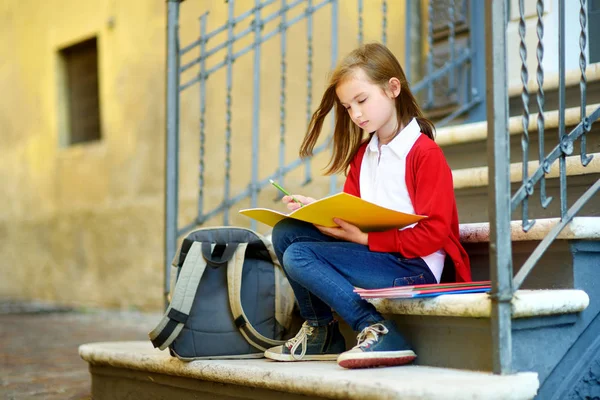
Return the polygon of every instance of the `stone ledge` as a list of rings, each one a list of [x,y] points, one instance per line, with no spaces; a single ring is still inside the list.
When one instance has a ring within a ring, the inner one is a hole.
[[[442,399],[532,399],[536,394],[539,384],[536,373],[530,372],[501,376],[488,373],[418,366],[407,366],[360,370],[347,370],[340,367],[334,362],[314,362],[282,363],[264,359],[254,360],[204,360],[184,362],[172,357],[168,353],[153,349],[149,341],[145,342],[109,342],[85,344],[79,347],[79,356],[92,365],[102,365],[213,382],[335,399]]]
[[[487,140],[487,121],[472,123],[446,127],[436,130],[435,141],[441,147],[479,141]],[[573,107],[565,109],[565,126],[569,127],[578,125],[581,120],[580,107]],[[517,135],[523,133],[523,124],[522,115],[510,117],[508,121],[508,129],[510,135]],[[544,127],[546,130],[551,129],[556,129],[559,125],[559,114],[557,110],[543,112],[545,119]],[[528,126],[528,132],[538,131],[537,113],[531,113]],[[600,107],[599,103],[586,106],[586,114],[588,116]]]
[[[385,314],[419,315],[434,316],[445,316],[475,318],[489,318],[491,314],[491,300],[489,294],[483,293],[469,293],[463,294],[443,295],[431,298],[405,299],[371,299],[370,302],[375,305],[378,311]],[[522,318],[574,313],[583,311],[589,304],[589,296],[582,290],[567,289],[563,290],[519,290],[515,292],[512,302],[512,312],[513,318]]]
[[[600,217],[574,217],[570,223],[559,233],[557,239],[569,240],[579,239],[596,240],[600,240]],[[524,232],[522,228],[522,221],[511,221],[511,241],[536,241],[543,240],[554,226],[560,222],[560,218],[547,218],[543,219],[536,219],[536,223],[528,232]],[[490,230],[488,221],[481,223],[470,223],[460,224],[460,241],[463,243],[485,243],[489,241]]]
[[[559,85],[559,72],[545,73],[543,86],[544,91],[550,91],[558,89]],[[586,66],[586,77],[588,85],[592,83],[600,80],[600,63],[593,63]],[[565,72],[565,87],[574,86],[579,86],[581,75],[581,71],[578,69],[572,69]],[[519,77],[509,82],[508,93],[510,97],[520,95],[522,91],[523,85]],[[538,91],[537,77],[535,73],[531,73],[528,82],[528,89],[530,96],[535,95]]]
[[[461,189],[488,186],[488,166],[476,167],[452,170],[454,190]],[[590,153],[594,157],[585,168],[581,163],[580,155],[566,157],[566,164],[567,176],[575,176],[600,173],[600,153]],[[510,164],[510,183],[522,182],[522,162]],[[550,167],[550,171],[545,175],[546,179],[550,179],[559,177],[559,163],[557,159]],[[539,162],[536,160],[528,162],[528,173],[530,177],[539,166]]]

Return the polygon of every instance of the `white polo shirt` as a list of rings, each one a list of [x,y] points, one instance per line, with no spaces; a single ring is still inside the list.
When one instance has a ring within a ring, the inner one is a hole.
[[[402,212],[414,214],[415,211],[407,189],[405,177],[407,156],[416,141],[422,133],[417,121],[414,117],[411,122],[399,132],[393,140],[379,149],[379,143],[378,136],[374,133],[367,147],[362,161],[360,173],[360,193],[362,198],[383,207]],[[441,249],[422,258],[430,269],[438,282],[440,281],[445,259],[446,253]],[[414,224],[401,229],[411,229]]]

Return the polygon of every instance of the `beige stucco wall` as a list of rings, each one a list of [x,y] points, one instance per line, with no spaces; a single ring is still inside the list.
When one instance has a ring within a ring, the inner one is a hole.
[[[162,306],[163,250],[165,46],[166,6],[164,1],[133,0],[129,1],[32,0],[16,2],[0,2],[0,255],[0,298],[49,301],[64,304],[157,310]],[[60,123],[61,101],[58,50],[95,35],[98,40],[102,141],[65,148]],[[250,178],[252,106],[252,52],[235,63],[234,72],[232,131],[232,195],[246,187]],[[263,46],[260,125],[260,178],[272,173],[278,160],[280,43],[277,36]],[[286,162],[294,159],[306,125],[306,58],[305,25],[302,21],[288,32],[286,144]],[[206,211],[222,200],[225,118],[225,70],[218,71],[207,83],[207,111]],[[198,161],[198,86],[185,91],[181,98],[181,226],[191,221],[195,214]],[[198,16],[209,8],[209,31],[226,21],[227,5],[221,0],[186,0],[181,7],[181,42],[184,46],[198,37]],[[329,6],[315,14],[314,106],[319,100],[330,65],[329,38]],[[356,1],[341,1],[339,55],[349,52],[356,44]],[[391,49],[403,60],[403,2],[388,2],[388,42]],[[299,170],[286,179],[286,187],[319,197],[327,193],[328,179],[318,179],[310,188],[300,188],[304,170]],[[376,7],[365,7],[365,40],[381,38],[381,14],[379,2]],[[231,223],[247,226],[249,221],[236,216],[235,210],[248,206],[248,201],[233,207]],[[262,191],[260,205],[273,206],[274,190]],[[254,1],[237,1],[236,16],[249,8]],[[312,165],[316,175],[326,163],[326,157],[317,157]],[[207,225],[219,225],[223,221],[217,217]],[[268,15],[277,5],[263,11]],[[265,26],[267,32],[278,23]],[[222,61],[223,52],[214,57]]]

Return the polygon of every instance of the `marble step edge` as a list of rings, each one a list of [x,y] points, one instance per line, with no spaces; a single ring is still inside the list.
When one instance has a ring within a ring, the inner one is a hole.
[[[466,293],[445,295],[429,298],[403,299],[372,299],[368,300],[382,313],[389,314],[434,316],[477,318],[489,318],[491,314],[491,299],[488,293]],[[553,289],[551,290],[517,290],[514,294],[512,301],[512,318],[519,318],[535,317],[575,313],[583,311],[589,304],[589,297],[585,291],[574,289]]]
[[[544,91],[552,91],[558,89],[559,85],[559,72],[553,72],[544,74],[544,82],[542,86]],[[581,69],[570,69],[565,72],[565,87],[579,86],[581,78]],[[587,65],[586,70],[586,77],[588,85],[600,80],[600,62]],[[510,81],[508,89],[508,93],[509,97],[519,96],[522,93],[523,85],[520,77]],[[530,74],[527,84],[530,96],[535,96],[538,90],[537,75],[535,74]],[[531,102],[535,101],[535,97],[530,97]]]
[[[452,171],[454,187],[455,190],[460,189],[488,186],[488,166],[476,167],[457,169]],[[600,153],[588,153],[593,156],[591,161],[587,166],[583,166],[579,155],[570,156],[566,157],[566,164],[567,176],[575,176],[600,173]],[[510,183],[522,182],[522,162],[510,163]],[[546,179],[559,177],[559,160],[556,160],[550,167],[549,173],[545,175]],[[530,177],[539,166],[539,160],[528,161],[528,173]]]
[[[592,240],[600,240],[600,217],[588,216],[590,217],[574,217],[562,230],[558,235],[556,239],[569,240],[581,239]],[[539,241],[544,239],[551,230],[560,222],[560,218],[541,218],[535,220],[535,224],[525,233],[522,228],[522,220],[511,221],[511,241]],[[460,239],[461,243],[485,243],[489,242],[490,232],[490,226],[489,222],[480,222],[478,223],[466,223],[460,224],[459,229]]]
[[[79,347],[79,355],[91,365],[108,366],[227,384],[336,399],[445,399],[449,400],[476,399],[533,399],[539,386],[537,373],[529,372],[501,376],[489,373],[420,366],[406,366],[377,369],[348,370],[340,367],[334,362],[305,362],[283,363],[263,359],[231,360],[202,360],[184,362],[170,356],[167,351],[160,351],[152,347],[149,341],[135,342],[107,342],[84,344]]]
[[[441,147],[473,142],[487,140],[487,121],[477,122],[446,127],[436,130],[435,139],[436,143]],[[572,107],[565,109],[565,126],[570,127],[575,126],[581,122],[581,107]],[[558,110],[553,110],[544,112],[544,127],[546,130],[555,129],[559,126],[559,114]],[[523,133],[523,116],[514,116],[509,118],[508,123],[509,135],[517,135]],[[533,132],[538,130],[538,123],[537,112],[530,114],[528,126],[528,132]],[[600,104],[586,105],[586,115],[588,116],[600,108]]]

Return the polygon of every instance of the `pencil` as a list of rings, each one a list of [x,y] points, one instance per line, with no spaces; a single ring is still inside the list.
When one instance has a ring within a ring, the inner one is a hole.
[[[293,196],[286,190],[274,181],[271,179],[269,179],[269,182],[279,190],[286,195],[291,197],[293,201],[299,204],[302,208],[303,204]]]

